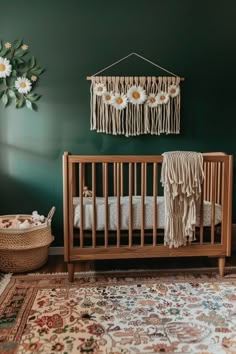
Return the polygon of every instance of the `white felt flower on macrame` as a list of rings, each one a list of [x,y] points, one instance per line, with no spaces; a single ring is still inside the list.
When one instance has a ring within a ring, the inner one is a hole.
[[[5,78],[9,76],[10,76],[12,69],[12,67],[9,60],[5,58],[1,57],[0,58],[0,78]]]
[[[98,96],[102,96],[107,90],[106,86],[102,83],[96,83],[94,86],[94,93]]]
[[[175,84],[171,85],[170,85],[168,89],[168,93],[170,97],[171,96],[173,98],[177,96],[178,94],[179,96],[180,89],[178,85],[173,85]]]
[[[19,93],[24,94],[26,94],[30,92],[32,88],[32,84],[31,81],[24,77],[18,77],[16,81],[15,82],[15,86]]]
[[[113,92],[105,92],[102,97],[104,104],[110,105],[111,103],[112,105],[113,99],[114,101],[114,96]]]
[[[132,85],[127,92],[127,96],[129,100],[132,104],[143,104],[147,97],[145,90],[139,85],[140,86]]]
[[[151,95],[150,93],[147,99],[147,105],[152,108],[153,108],[157,107],[158,103],[158,98],[155,94],[151,93]]]
[[[124,94],[115,93],[114,97],[112,101],[112,107],[113,105],[116,109],[120,110],[124,109],[127,105],[128,101],[127,96]]]
[[[164,104],[168,103],[169,99],[169,96],[167,92],[162,91],[158,93],[157,96],[158,104]]]

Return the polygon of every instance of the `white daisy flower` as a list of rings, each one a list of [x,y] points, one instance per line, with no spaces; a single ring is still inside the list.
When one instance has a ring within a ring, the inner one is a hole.
[[[152,108],[157,107],[158,103],[158,97],[154,94],[150,94],[147,99],[147,105]]]
[[[168,92],[169,96],[174,97],[175,97],[179,94],[180,90],[179,86],[175,85],[170,85],[168,89]]]
[[[11,65],[9,60],[5,58],[1,57],[0,58],[0,78],[5,78],[11,74],[12,70],[12,65]]]
[[[167,93],[163,91],[161,91],[157,96],[158,104],[165,104],[169,101],[169,97],[168,93]]]
[[[99,96],[102,96],[107,90],[106,86],[102,83],[96,83],[94,86],[94,93]]]
[[[114,97],[112,101],[112,104],[116,109],[121,110],[125,108],[127,106],[128,102],[127,96],[124,94],[115,93]]]
[[[31,81],[24,77],[18,77],[16,81],[15,82],[15,86],[19,93],[24,94],[26,94],[30,92],[32,88],[32,86],[30,85],[32,85]]]
[[[127,92],[127,96],[129,100],[132,104],[141,104],[146,100],[147,96],[145,90],[139,85],[140,86],[132,85]]]
[[[102,97],[104,103],[107,104],[112,104],[113,99],[114,101],[114,96],[113,92],[105,92]]]

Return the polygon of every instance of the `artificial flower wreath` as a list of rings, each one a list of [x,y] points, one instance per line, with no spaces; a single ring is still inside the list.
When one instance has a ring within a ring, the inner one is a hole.
[[[30,109],[37,110],[37,106],[35,102],[40,98],[39,94],[33,92],[35,85],[43,71],[43,70],[37,63],[35,57],[26,58],[28,51],[28,45],[24,44],[22,39],[13,42],[13,44],[7,42],[4,44],[0,40],[0,98],[5,107],[9,104],[14,102],[17,109],[25,106]]]

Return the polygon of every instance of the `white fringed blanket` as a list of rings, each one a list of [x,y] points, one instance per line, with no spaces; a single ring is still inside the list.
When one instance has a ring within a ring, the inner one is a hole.
[[[163,155],[163,162],[161,176],[161,181],[164,188],[165,206],[165,221],[164,244],[176,248],[194,240],[194,233],[197,220],[197,215],[198,203],[200,202],[201,186],[204,178],[203,163],[203,157],[201,153],[186,151],[174,151],[172,152],[165,152]]]

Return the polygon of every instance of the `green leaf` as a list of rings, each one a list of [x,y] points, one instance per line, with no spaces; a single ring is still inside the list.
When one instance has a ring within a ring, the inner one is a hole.
[[[1,51],[0,52],[0,56],[2,56],[2,57],[6,55],[9,50],[8,48],[3,47]]]
[[[4,93],[2,97],[2,101],[5,107],[7,106],[8,102],[8,97],[6,93]]]
[[[24,106],[25,102],[25,99],[23,95],[21,95],[20,99],[16,101],[16,108],[20,108]]]
[[[33,108],[32,109],[32,104],[30,100],[26,99],[26,104],[27,108],[32,110]]]
[[[11,89],[9,89],[8,92],[8,96],[11,98],[16,98],[16,96],[15,92]]]
[[[37,105],[29,100],[30,99],[26,99],[26,104],[27,108],[33,110],[37,111]]]
[[[32,74],[37,75],[39,75],[45,70],[41,68],[38,69],[33,69],[31,70]]]
[[[27,95],[27,98],[31,100],[32,101],[36,101],[42,96],[36,93],[31,93]]]
[[[13,44],[13,46],[15,49],[19,49],[17,48],[21,47],[23,40],[21,39],[17,40],[15,40]]]
[[[1,51],[3,46],[2,41],[0,41],[0,51]]]
[[[34,56],[29,60],[29,67],[32,68],[36,65],[36,60]]]
[[[25,63],[24,62],[24,60],[18,57],[15,57],[12,59],[13,65],[17,65]]]
[[[1,98],[3,94],[5,91],[5,90],[1,91],[0,92],[0,98]]]
[[[26,50],[19,49],[15,51],[15,55],[18,57],[23,57],[27,52],[27,50]]]
[[[14,68],[12,71],[12,74],[10,74],[14,77],[17,77],[17,72]]]

